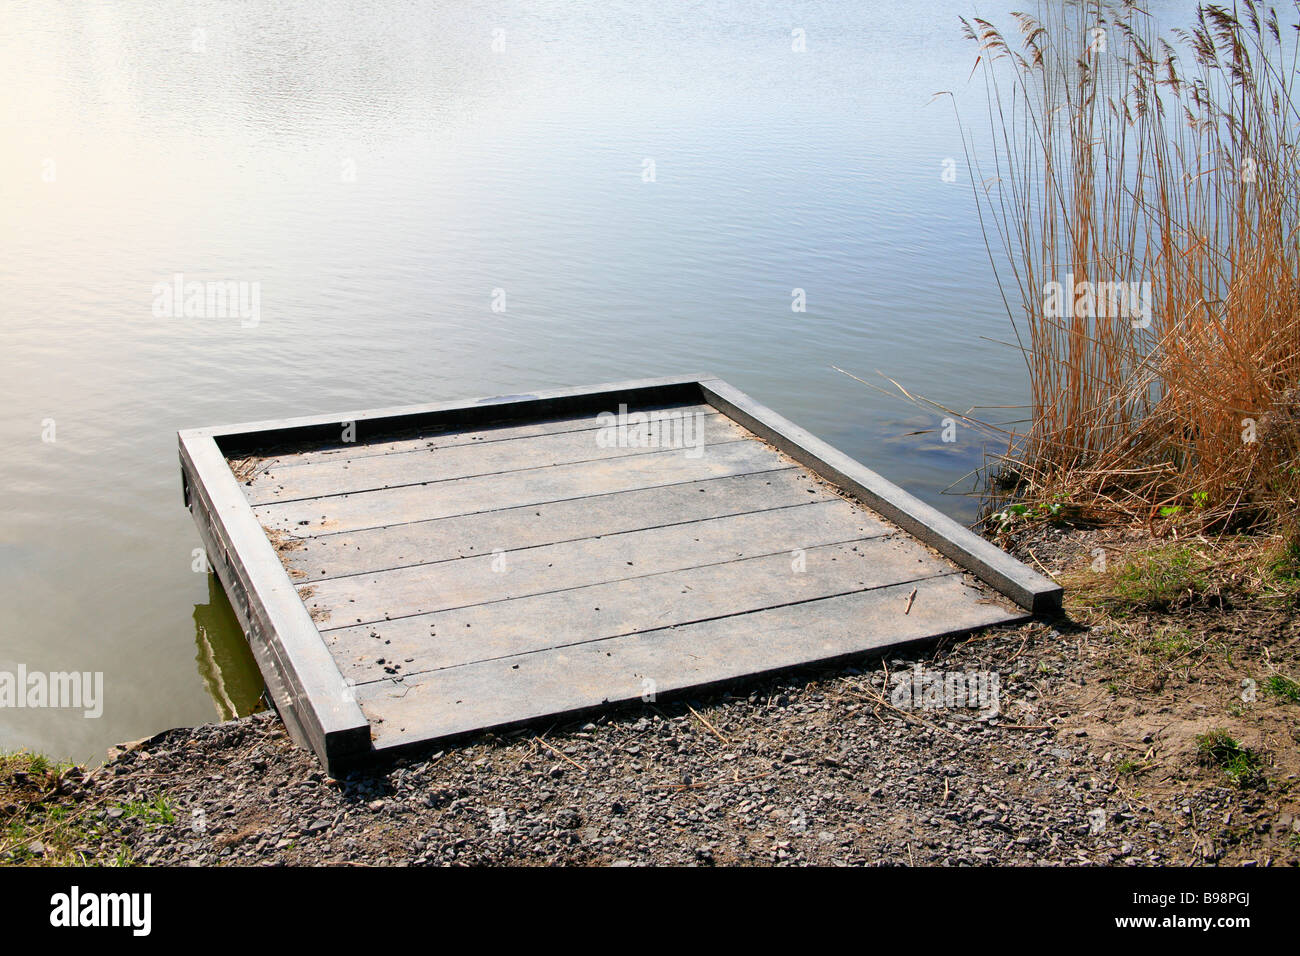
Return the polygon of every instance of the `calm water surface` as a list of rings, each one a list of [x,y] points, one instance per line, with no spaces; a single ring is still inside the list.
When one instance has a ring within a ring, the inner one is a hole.
[[[871,379],[877,370],[930,397],[962,408],[1024,401],[1023,366],[1007,346],[1007,321],[991,281],[951,101],[933,94],[950,89],[973,126],[984,103],[956,17],[976,13],[1007,24],[1013,3],[511,3],[152,0],[137,3],[9,2],[0,14],[0,434],[0,669],[103,671],[104,715],[95,721],[69,711],[0,710],[0,746],[95,760],[110,743],[248,710],[261,685],[220,588],[192,566],[197,537],[179,494],[177,428],[706,370],[716,373],[957,517],[972,517],[972,501],[940,492],[982,460],[977,442],[910,434],[938,422],[833,371],[832,363]],[[153,287],[175,275],[259,283],[261,320],[155,318]],[[806,291],[807,312],[791,311],[794,288]],[[493,289],[505,289],[506,312],[491,311]],[[806,31],[806,52],[793,51],[793,29]],[[956,183],[941,176],[947,158],[956,159]]]

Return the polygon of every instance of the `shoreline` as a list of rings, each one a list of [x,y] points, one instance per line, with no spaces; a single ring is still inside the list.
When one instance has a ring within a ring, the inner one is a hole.
[[[0,862],[174,865],[658,865],[1300,865],[1300,703],[1262,691],[1249,704],[1239,700],[1240,681],[1260,679],[1264,664],[1293,675],[1300,660],[1300,634],[1291,607],[1245,605],[1177,608],[1092,622],[1075,606],[1065,618],[1000,627],[847,668],[813,669],[732,686],[729,691],[615,711],[588,721],[479,737],[331,779],[310,753],[294,747],[274,712],[168,732],[113,749],[102,767],[56,772],[45,801],[27,807],[29,839],[8,842]],[[920,665],[927,672],[997,674],[998,714],[964,706],[933,709],[894,706],[900,675]],[[1008,545],[1045,569],[1062,575],[1102,543],[1118,554],[1117,533],[1036,529]],[[1220,730],[1258,762],[1246,779],[1201,754],[1198,741]],[[12,825],[15,787],[0,773],[3,808]],[[1134,554],[1148,554],[1156,544],[1133,537]]]

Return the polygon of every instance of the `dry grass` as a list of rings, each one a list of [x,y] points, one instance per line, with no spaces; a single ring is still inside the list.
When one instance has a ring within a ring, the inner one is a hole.
[[[1252,0],[1231,7],[1201,6],[1189,28],[1158,37],[1138,5],[1096,3],[1054,7],[1044,20],[1018,14],[1019,39],[1013,41],[983,19],[963,23],[978,44],[996,146],[984,169],[968,145],[985,232],[1024,357],[1031,387],[1032,417],[1021,430],[1008,431],[1009,449],[999,468],[1004,490],[1031,501],[1069,501],[1094,520],[1139,520],[1179,513],[1204,529],[1264,527],[1293,536],[1300,524],[1300,250],[1297,246],[1298,162],[1294,96],[1296,28]]]
[[[82,768],[53,763],[39,754],[21,753],[0,753],[0,865],[85,865],[87,856],[76,847],[101,839],[94,824],[87,822],[83,809],[68,794],[75,791],[83,776]]]
[[[1135,613],[1200,608],[1233,609],[1282,610],[1292,607],[1300,596],[1300,569],[1296,563],[1296,549],[1284,545],[1276,538],[1254,535],[1219,535],[1211,537],[1195,536],[1162,543],[1134,542],[1129,551],[1113,548],[1103,568],[1082,560],[1056,577],[1066,588],[1068,610],[1073,617],[1086,624],[1108,623]]]

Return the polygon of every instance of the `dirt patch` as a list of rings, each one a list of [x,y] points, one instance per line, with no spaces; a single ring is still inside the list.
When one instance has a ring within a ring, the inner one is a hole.
[[[331,613],[329,608],[320,605],[308,604],[308,600],[313,596],[315,590],[314,586],[309,585],[297,589],[298,595],[303,602],[309,613],[313,622],[319,624],[328,621]]]
[[[251,456],[237,459],[229,459],[227,463],[236,480],[245,485],[250,484],[273,463],[274,459],[263,456]]]
[[[300,580],[307,577],[306,572],[292,565],[287,556],[291,552],[302,549],[305,545],[304,540],[293,536],[280,529],[271,529],[264,526],[263,530],[269,540],[286,571],[292,580]]]
[[[1015,543],[1020,555],[1039,554],[1047,570],[1067,585],[1067,601],[1086,681],[1053,687],[1052,696],[1064,733],[1077,735],[1112,770],[1118,788],[1169,824],[1198,815],[1196,852],[1202,859],[1232,863],[1294,857],[1300,836],[1290,825],[1300,810],[1300,704],[1290,691],[1300,670],[1300,630],[1296,602],[1286,583],[1268,586],[1267,542],[1251,539],[1154,540],[1139,530],[1043,529]],[[1181,583],[1162,596],[1154,589],[1125,590],[1124,585],[1145,575],[1147,566],[1183,546],[1205,560],[1186,561],[1165,575]],[[1253,772],[1243,777],[1222,765],[1200,759],[1205,740],[1221,734],[1250,755]],[[1088,578],[1117,573],[1122,586],[1092,585]],[[1157,596],[1159,609],[1144,606]]]

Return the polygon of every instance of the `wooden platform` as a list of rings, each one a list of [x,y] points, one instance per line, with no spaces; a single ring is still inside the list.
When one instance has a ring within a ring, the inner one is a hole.
[[[690,377],[186,431],[179,434],[185,499],[287,726],[333,770],[358,759],[447,737],[553,717],[1022,619],[1060,607],[1061,589],[957,524],[716,378]]]

